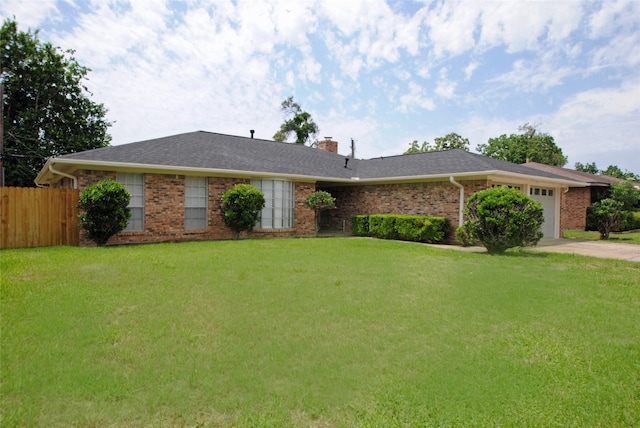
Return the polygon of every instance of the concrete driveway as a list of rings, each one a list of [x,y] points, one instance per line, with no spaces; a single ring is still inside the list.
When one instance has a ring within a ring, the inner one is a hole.
[[[542,239],[535,248],[527,248],[535,251],[576,254],[601,258],[616,259],[636,262],[640,262],[640,245],[630,244],[625,244],[603,241],[593,241],[569,239]]]
[[[531,251],[565,253],[589,256],[603,258],[625,260],[635,262],[640,262],[640,245],[630,244],[623,244],[604,241],[595,241],[568,239],[542,239],[536,247],[527,247],[526,250]],[[435,247],[452,249],[467,252],[486,252],[486,248],[477,246],[471,247],[464,247],[452,245],[426,244]]]

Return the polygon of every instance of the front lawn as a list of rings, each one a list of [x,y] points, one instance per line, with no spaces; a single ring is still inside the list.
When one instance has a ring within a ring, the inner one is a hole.
[[[624,243],[640,245],[640,231],[631,232],[612,233],[611,232],[609,242]],[[572,239],[595,240],[600,240],[600,236],[599,232],[595,231],[569,230],[564,230],[564,238]]]
[[[1,426],[249,426],[253,427],[526,426],[635,426],[640,419],[640,264],[567,255],[512,251],[503,256],[458,252],[411,243],[354,238],[209,242],[97,248],[65,247],[1,251],[0,422]]]

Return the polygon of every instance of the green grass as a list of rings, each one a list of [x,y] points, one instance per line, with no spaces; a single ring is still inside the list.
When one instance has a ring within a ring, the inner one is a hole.
[[[633,232],[611,233],[609,240],[610,242],[623,243],[633,244],[640,245],[640,231]],[[564,238],[574,239],[593,240],[600,240],[600,235],[598,231],[594,231],[568,230],[564,230]]]
[[[635,426],[640,420],[640,264],[560,254],[513,252],[503,256],[457,252],[408,243],[368,239],[334,238],[211,242],[99,248],[65,247],[1,251],[0,426],[249,426],[253,427],[574,426]]]

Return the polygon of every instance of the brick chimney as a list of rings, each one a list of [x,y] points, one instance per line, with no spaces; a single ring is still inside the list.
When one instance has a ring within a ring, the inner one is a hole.
[[[317,144],[318,149],[330,152],[335,153],[337,154],[338,150],[338,142],[336,141],[331,140],[332,137],[324,137],[324,140],[318,141],[318,146]]]

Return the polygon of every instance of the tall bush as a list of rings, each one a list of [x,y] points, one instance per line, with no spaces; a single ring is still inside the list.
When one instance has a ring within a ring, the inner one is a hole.
[[[510,248],[536,245],[542,237],[541,226],[544,220],[542,205],[519,190],[502,186],[477,192],[469,198],[465,211],[466,220],[463,227],[468,230],[470,239],[479,241],[485,247],[490,254],[501,253]]]
[[[600,240],[608,240],[610,233],[620,227],[623,221],[624,215],[622,209],[624,205],[622,202],[609,198],[605,198],[593,204],[590,211],[593,223],[596,229],[600,234]]]
[[[86,230],[88,238],[95,242],[99,246],[104,246],[112,236],[122,231],[126,226],[131,214],[128,206],[131,196],[123,184],[113,180],[102,180],[90,186],[82,192],[79,198],[78,208],[82,211],[79,216],[80,222],[80,227]]]
[[[266,202],[263,193],[255,187],[248,184],[238,184],[233,188],[228,190],[221,196],[221,216],[225,225],[231,229],[234,233],[234,238],[238,240],[242,231],[252,231],[259,218],[261,210],[264,208]]]

